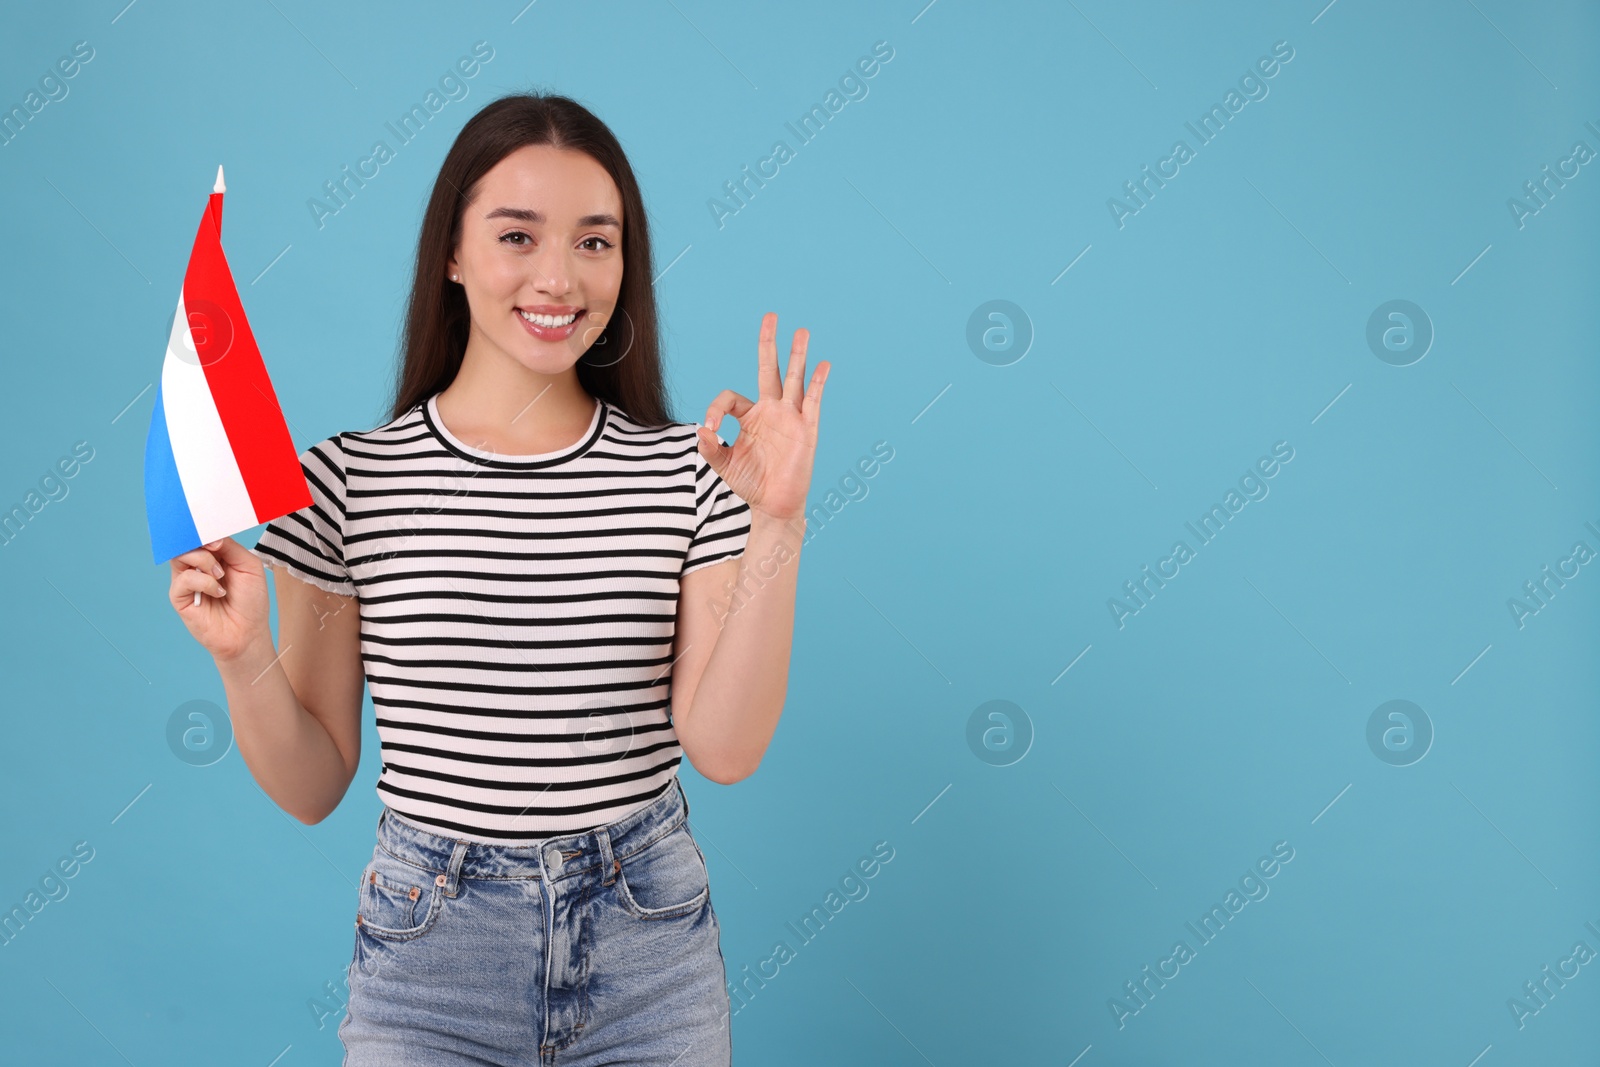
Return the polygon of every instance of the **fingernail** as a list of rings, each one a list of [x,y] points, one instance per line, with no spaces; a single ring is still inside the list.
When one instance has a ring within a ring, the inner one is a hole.
[[[214,565],[212,570],[215,577],[221,580],[225,575],[223,568],[219,565]]]
[[[220,587],[219,594],[220,595],[224,596],[228,593],[225,587]]]
[[[222,543],[221,539],[208,543],[205,547],[209,549],[216,548]]]

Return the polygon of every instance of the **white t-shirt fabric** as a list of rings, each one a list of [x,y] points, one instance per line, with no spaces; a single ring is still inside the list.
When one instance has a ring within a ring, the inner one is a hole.
[[[314,503],[270,523],[252,550],[262,559],[319,588],[359,600],[362,662],[375,711],[383,761],[376,793],[392,811],[447,836],[500,844],[525,843],[608,824],[648,803],[670,787],[683,754],[668,712],[680,578],[696,569],[743,555],[751,511],[699,454],[692,422],[646,427],[602,399],[584,437],[565,449],[533,456],[504,456],[472,447],[449,433],[438,416],[435,394],[383,427],[328,437],[299,456]]]

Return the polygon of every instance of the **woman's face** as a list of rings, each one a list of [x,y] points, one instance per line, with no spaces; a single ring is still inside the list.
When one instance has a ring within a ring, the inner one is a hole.
[[[459,245],[448,265],[447,284],[462,284],[469,304],[472,334],[468,347],[488,345],[529,369],[548,375],[564,374],[602,333],[616,307],[623,273],[621,195],[606,170],[586,153],[531,144],[511,152],[482,177],[478,198],[465,208]]]

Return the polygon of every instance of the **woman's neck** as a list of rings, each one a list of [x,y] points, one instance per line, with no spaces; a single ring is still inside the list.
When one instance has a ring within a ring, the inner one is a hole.
[[[575,370],[557,377],[534,374],[520,367],[515,375],[470,373],[466,361],[454,380],[439,394],[436,403],[439,416],[451,434],[475,447],[506,455],[534,455],[561,450],[581,440],[592,424],[597,402],[580,386]]]

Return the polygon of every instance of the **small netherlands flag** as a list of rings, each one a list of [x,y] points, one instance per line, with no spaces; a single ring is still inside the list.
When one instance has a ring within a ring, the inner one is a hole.
[[[313,500],[280,407],[246,317],[219,240],[224,185],[221,167],[198,229],[172,325],[146,444],[144,489],[154,559],[157,563],[311,505]]]

